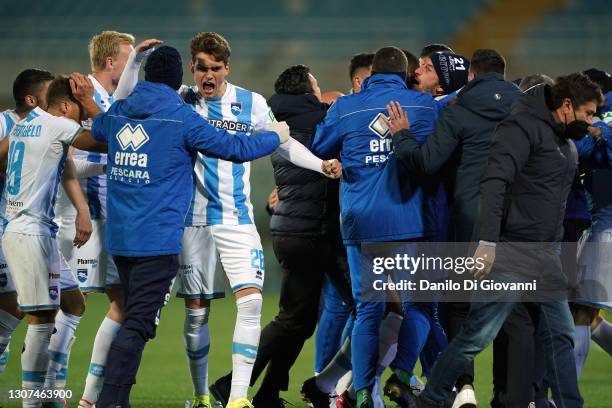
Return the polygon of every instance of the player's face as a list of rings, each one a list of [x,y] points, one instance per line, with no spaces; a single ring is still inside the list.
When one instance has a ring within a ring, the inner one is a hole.
[[[128,43],[122,43],[120,46],[120,50],[117,56],[112,59],[112,69],[113,67],[112,80],[115,86],[117,85],[125,67],[128,59],[129,55],[133,49],[132,45]]]
[[[221,98],[225,92],[226,86],[226,78],[229,73],[229,65],[221,61],[217,61],[212,55],[200,52],[195,55],[191,68],[196,86],[200,95],[207,99],[214,98]]]
[[[440,88],[439,84],[438,76],[435,70],[432,62],[429,57],[424,57],[419,60],[420,63],[419,67],[415,71],[415,76],[417,84],[417,90],[424,92],[431,93],[434,97],[442,94],[441,86]]]

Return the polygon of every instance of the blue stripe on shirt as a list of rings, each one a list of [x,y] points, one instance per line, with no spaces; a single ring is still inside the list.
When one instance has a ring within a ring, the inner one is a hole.
[[[244,192],[244,187],[245,189],[243,178],[245,171],[244,164],[234,163],[232,165],[233,187],[233,197],[236,208],[238,212],[238,224],[252,224],[246,202],[247,198]],[[240,88],[236,88],[236,100],[241,106],[241,111],[236,120],[241,123],[248,123],[250,129],[252,121],[252,92]]]

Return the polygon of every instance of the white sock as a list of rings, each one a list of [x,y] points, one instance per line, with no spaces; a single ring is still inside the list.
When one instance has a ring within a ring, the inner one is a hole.
[[[82,317],[64,313],[61,309],[56,316],[55,321],[55,329],[51,337],[49,348],[49,364],[45,384],[45,389],[64,389],[66,384],[68,365],[70,350],[74,341],[74,333]]]
[[[395,357],[397,350],[398,338],[403,319],[403,316],[393,312],[389,312],[381,324],[379,342],[379,356],[377,374],[380,377],[385,368],[389,366]]]
[[[599,325],[593,331],[591,335],[592,340],[596,342],[600,347],[610,355],[612,355],[612,324],[606,320],[602,319]]]
[[[251,377],[254,362],[256,358],[261,329],[260,325],[262,304],[262,296],[259,292],[237,299],[237,314],[232,347],[232,359],[233,367],[230,396],[229,401],[246,398]]]
[[[575,327],[574,352],[576,368],[577,376],[579,377],[582,369],[586,361],[589,352],[591,337],[590,329],[589,325],[576,325]]]
[[[107,317],[105,317],[99,328],[95,338],[93,348],[91,360],[83,394],[82,399],[92,403],[96,402],[103,384],[105,367],[106,362],[110,347],[117,333],[121,326],[121,324]]]
[[[29,323],[24,343],[24,350],[21,357],[22,371],[22,390],[39,390],[43,389],[46,374],[49,361],[49,356],[48,351],[50,340],[54,326],[52,323],[34,325]],[[40,400],[33,398],[23,398],[23,407],[40,407]]]
[[[375,382],[372,394],[373,404],[374,402],[374,408],[385,408],[385,405],[380,390],[381,392],[381,386],[380,384],[381,378],[378,374],[375,378]]]
[[[0,310],[0,376],[4,371],[8,362],[9,354],[9,345],[12,334],[19,324],[20,320],[4,310]]]
[[[189,367],[194,388],[194,396],[209,395],[208,382],[208,358],[210,342],[208,323],[209,313],[210,309],[207,307],[199,309],[186,309],[186,313],[184,327],[184,339],[186,352],[188,359]]]
[[[317,386],[322,392],[330,394],[335,390],[339,380],[348,372],[352,370],[351,361],[351,346],[350,337],[347,337],[339,350],[331,361],[316,378],[315,382]]]

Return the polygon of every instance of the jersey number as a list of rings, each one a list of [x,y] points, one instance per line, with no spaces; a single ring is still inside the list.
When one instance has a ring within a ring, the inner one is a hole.
[[[21,175],[25,152],[25,143],[22,141],[11,141],[9,148],[9,159],[8,163],[7,186],[7,192],[12,195],[17,195],[20,190]]]
[[[251,266],[262,271],[265,269],[264,257],[264,253],[263,250],[253,249],[251,249]]]

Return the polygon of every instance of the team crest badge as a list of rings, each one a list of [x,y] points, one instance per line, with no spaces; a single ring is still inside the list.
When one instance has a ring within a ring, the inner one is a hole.
[[[86,269],[77,269],[77,278],[79,282],[83,283],[87,280],[88,274],[88,270]]]
[[[54,286],[49,288],[49,296],[53,301],[57,300],[59,296],[59,292],[57,287]]]
[[[235,102],[233,103],[231,103],[231,112],[236,116],[237,116],[242,112],[242,108],[241,103]]]
[[[6,286],[8,282],[8,278],[6,273],[1,273],[0,276],[0,287],[4,287]]]

